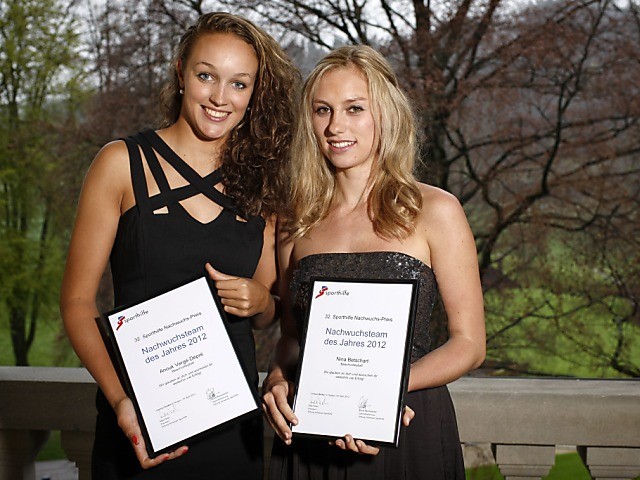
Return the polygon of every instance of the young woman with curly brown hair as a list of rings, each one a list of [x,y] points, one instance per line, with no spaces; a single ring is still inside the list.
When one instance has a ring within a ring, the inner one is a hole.
[[[172,452],[149,459],[131,400],[126,394],[111,363],[93,319],[98,315],[95,300],[99,282],[108,260],[113,273],[115,305],[133,304],[207,271],[215,282],[230,322],[230,330],[257,393],[258,380],[252,330],[271,324],[275,314],[275,299],[270,293],[276,279],[274,214],[282,202],[283,167],[289,157],[292,99],[299,73],[273,39],[246,19],[226,13],[205,14],[181,38],[172,67],[171,77],[161,96],[165,112],[162,128],[105,145],[97,155],[88,172],[82,190],[62,288],[61,309],[68,335],[76,352],[99,386],[97,401],[98,414],[92,462],[92,479],[262,478],[262,418],[243,421]]]

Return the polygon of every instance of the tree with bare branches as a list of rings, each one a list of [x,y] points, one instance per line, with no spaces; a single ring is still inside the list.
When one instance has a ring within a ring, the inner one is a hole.
[[[415,106],[424,142],[419,178],[453,192],[465,207],[476,237],[487,307],[489,366],[519,373],[639,376],[640,362],[638,303],[638,220],[640,134],[640,97],[636,80],[640,75],[640,9],[636,0],[622,7],[610,0],[574,0],[541,2],[516,12],[507,0],[460,0],[444,2],[397,0],[247,0],[241,4],[230,0],[147,0],[133,4],[119,0],[107,0],[90,15],[89,53],[97,88],[81,130],[88,147],[145,127],[157,109],[157,93],[169,62],[168,40],[206,10],[226,9],[249,16],[290,45],[303,68],[326,50],[348,42],[374,45],[392,61]]]
[[[616,234],[621,251],[637,249],[637,237],[623,235],[631,208],[630,199],[638,196],[638,120],[640,116],[637,87],[639,45],[636,2],[626,10],[607,0],[547,2],[513,14],[501,0],[447,2],[340,0],[328,2],[308,0],[246,1],[244,10],[326,49],[341,43],[372,43],[394,61],[420,116],[425,142],[421,179],[455,193],[466,208],[474,227],[487,299],[490,353],[496,364],[514,371],[534,373],[568,373],[574,363],[598,369],[604,375],[638,376],[638,344],[632,340],[637,327],[637,301],[629,289],[639,273],[618,263],[612,250],[593,240]],[[593,275],[598,259],[606,263],[605,273],[580,289],[570,281],[574,275]],[[534,350],[548,357],[550,348],[564,366],[536,364],[527,352]],[[567,302],[566,296],[582,298],[579,303]],[[561,277],[560,270],[574,270],[568,277]],[[596,346],[598,338],[607,338],[606,345]],[[584,271],[581,262],[590,266]]]

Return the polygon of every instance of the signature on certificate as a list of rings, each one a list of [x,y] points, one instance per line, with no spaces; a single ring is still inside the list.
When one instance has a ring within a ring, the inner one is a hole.
[[[322,405],[327,405],[327,400],[325,396],[320,397],[322,398],[314,398],[309,401],[309,405],[319,406]]]
[[[364,396],[361,396],[358,404],[358,408],[361,410],[366,410],[368,405],[368,398]]]
[[[214,402],[216,398],[216,393],[214,388],[212,387],[210,387],[206,389],[206,395],[208,400],[212,402]]]
[[[176,404],[172,404],[172,405],[162,408],[158,410],[160,420],[163,420],[169,418],[173,414],[177,412],[178,408]]]

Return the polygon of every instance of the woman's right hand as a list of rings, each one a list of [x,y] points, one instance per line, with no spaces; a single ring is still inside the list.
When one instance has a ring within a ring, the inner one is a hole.
[[[118,424],[128,438],[132,445],[139,462],[143,469],[147,469],[158,465],[166,461],[180,457],[188,451],[188,446],[181,447],[171,452],[162,454],[154,458],[149,458],[146,448],[143,436],[139,425],[134,407],[129,397],[124,397],[117,402],[114,408],[118,420]]]
[[[271,426],[279,437],[286,445],[290,445],[292,441],[292,432],[289,426],[289,423],[296,425],[298,420],[291,408],[289,404],[289,399],[294,390],[294,384],[280,375],[275,375],[269,374],[265,380],[263,386],[263,409]]]

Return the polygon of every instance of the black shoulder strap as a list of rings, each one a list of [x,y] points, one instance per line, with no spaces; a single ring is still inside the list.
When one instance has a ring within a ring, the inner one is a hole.
[[[154,149],[182,176],[208,198],[222,207],[230,210],[239,215],[239,212],[231,198],[218,191],[213,185],[209,183],[186,163],[153,131],[144,131],[141,135],[147,143]]]
[[[154,204],[153,209],[166,206],[170,212],[171,208],[170,194],[172,191],[165,174],[153,149],[142,135],[140,132],[131,138],[138,143],[142,149],[148,166],[157,184],[160,191],[159,198],[155,198],[149,201]]]
[[[137,207],[141,214],[151,212],[148,190],[141,157],[138,145],[131,136],[123,139],[127,147],[129,158],[133,189]]]

